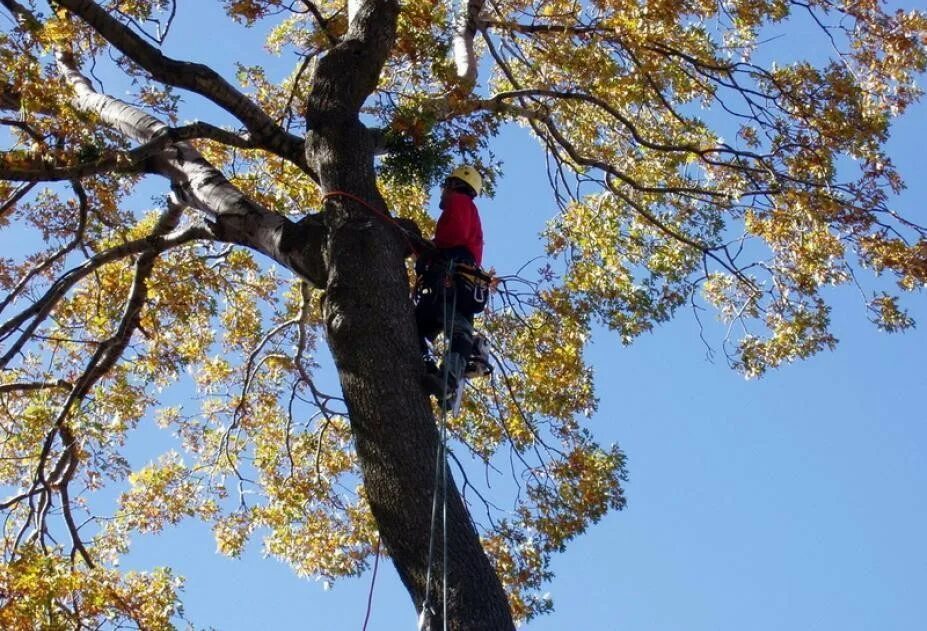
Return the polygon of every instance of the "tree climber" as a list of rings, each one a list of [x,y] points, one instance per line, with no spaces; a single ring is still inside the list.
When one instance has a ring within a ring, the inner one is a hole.
[[[420,257],[416,264],[417,282],[415,315],[426,371],[423,383],[430,394],[434,395],[446,411],[454,406],[459,381],[465,376],[474,346],[473,316],[484,309],[488,296],[488,277],[480,271],[484,241],[479,213],[473,200],[482,191],[482,178],[473,166],[463,165],[453,170],[443,184],[439,207],[442,212],[437,223],[434,240],[436,250]],[[430,354],[429,345],[442,330],[449,348],[441,367],[437,367]],[[445,365],[448,377],[445,384]],[[481,367],[484,375],[489,370]]]

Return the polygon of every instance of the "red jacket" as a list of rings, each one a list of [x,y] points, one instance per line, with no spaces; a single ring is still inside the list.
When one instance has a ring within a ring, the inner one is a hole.
[[[450,192],[441,205],[442,213],[438,220],[436,228],[434,242],[437,247],[443,249],[463,246],[471,253],[477,266],[481,265],[484,241],[479,213],[473,201],[468,195],[458,192]]]

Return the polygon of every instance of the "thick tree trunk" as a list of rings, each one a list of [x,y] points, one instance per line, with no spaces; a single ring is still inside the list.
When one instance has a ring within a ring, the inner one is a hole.
[[[417,608],[422,604],[425,587],[436,452],[439,437],[430,404],[420,385],[422,370],[409,299],[409,289],[403,262],[404,243],[388,227],[371,217],[367,210],[331,204],[327,253],[329,275],[324,305],[329,342],[341,380],[364,477],[366,494],[386,546]],[[448,492],[448,604],[450,629],[513,629],[505,593],[480,545],[479,539],[455,486],[451,483]],[[326,148],[329,158],[319,166],[333,177],[322,181],[327,191],[338,190],[374,198],[372,162],[361,172],[347,166],[358,157],[357,145],[341,137],[317,144]],[[435,566],[431,591],[436,611],[441,611],[440,567]]]
[[[435,459],[439,436],[430,404],[420,385],[422,372],[404,264],[405,245],[396,229],[350,198],[332,195],[326,205],[328,243],[323,250],[328,275],[323,304],[329,343],[340,377],[363,474],[366,495],[387,549],[416,607],[421,607],[425,594]],[[393,2],[368,2],[358,9],[344,42],[318,64],[308,107],[307,163],[316,170],[325,193],[347,192],[379,208],[385,207],[376,187],[373,139],[356,115],[360,105],[376,84],[379,70],[392,43],[398,6]],[[485,552],[455,485],[451,482],[448,489],[448,628],[489,630],[514,628],[506,596]],[[433,629],[441,628],[442,570],[436,566],[432,581]]]

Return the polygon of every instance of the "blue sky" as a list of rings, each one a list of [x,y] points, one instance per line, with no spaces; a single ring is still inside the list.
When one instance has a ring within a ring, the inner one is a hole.
[[[606,518],[555,560],[556,577],[549,587],[557,611],[526,626],[527,630],[597,629],[716,631],[775,630],[905,631],[922,627],[926,614],[922,591],[927,583],[927,471],[920,456],[927,447],[927,378],[922,364],[927,338],[923,327],[902,335],[882,334],[866,321],[864,306],[853,289],[834,291],[834,331],[841,342],[838,349],[749,382],[730,370],[722,359],[708,362],[695,320],[687,312],[626,348],[612,335],[598,332],[587,355],[595,367],[601,405],[590,425],[601,443],[618,442],[629,457],[628,509]],[[157,537],[139,538],[125,566],[144,569],[167,564],[186,577],[186,614],[196,626],[238,631],[263,628],[357,630],[362,626],[370,574],[324,589],[322,582],[298,580],[285,565],[261,557],[259,545],[251,545],[242,561],[217,556],[211,532],[200,524],[186,523]],[[553,205],[542,186],[544,159],[521,128],[505,132],[492,147],[509,167],[494,199],[481,201],[486,239],[485,262],[511,274],[525,261],[543,251],[537,236]],[[927,196],[920,153],[927,130],[927,109],[920,105],[897,126],[891,147],[910,188],[896,206],[924,224],[923,201]],[[389,562],[380,564],[369,630],[414,629],[415,613]],[[232,58],[201,37],[205,2],[195,17],[182,5],[167,54],[215,63],[227,78],[233,77]],[[927,322],[927,298],[918,295],[907,303],[916,319]],[[260,47],[250,35],[235,42],[239,51]],[[204,112],[203,119],[223,122]]]

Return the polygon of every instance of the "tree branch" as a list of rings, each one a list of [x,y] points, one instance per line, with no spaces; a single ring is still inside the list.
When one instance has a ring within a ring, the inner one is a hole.
[[[122,318],[112,336],[99,345],[69,392],[44,440],[33,480],[33,490],[39,490],[41,507],[50,506],[52,491],[57,490],[62,500],[66,525],[71,536],[74,551],[79,552],[89,567],[93,567],[93,563],[79,536],[69,503],[68,486],[79,464],[78,441],[68,422],[73,410],[80,404],[96,383],[106,375],[121,358],[139,324],[148,293],[148,281],[161,250],[148,250],[141,253],[135,265],[135,272],[129,294],[124,306]],[[159,219],[152,232],[153,236],[166,235],[177,226],[182,210],[180,204],[172,203]],[[52,471],[46,475],[46,468],[55,440],[60,435],[63,450]],[[37,525],[36,532],[41,536],[44,527]],[[37,516],[44,520],[43,510]]]
[[[6,200],[0,206],[0,219],[32,190],[36,184],[35,182],[28,182],[19,188]]]
[[[253,149],[257,147],[249,135],[239,135],[206,122],[198,121],[185,126],[168,128],[167,134],[171,141],[184,141],[196,139],[204,139],[213,140],[222,144],[243,149]]]
[[[399,11],[399,3],[395,0],[358,0],[351,3],[352,15],[347,32],[340,43],[320,60],[313,74],[313,88],[307,103],[307,122],[310,128],[323,126],[333,120],[356,120],[357,114],[364,101],[376,88],[381,70],[393,41],[395,32],[395,17]]]
[[[56,262],[82,244],[87,223],[88,208],[88,198],[82,185],[76,180],[71,182],[79,201],[78,219],[74,237],[64,246],[55,253],[36,265],[26,274],[20,280],[8,293],[6,297],[0,302],[0,312],[4,311],[8,305],[12,303],[31,280],[48,269]]]
[[[505,20],[497,20],[487,19],[482,22],[483,26],[516,33],[529,35],[538,34],[561,34],[582,35],[591,33],[614,34],[614,29],[610,30],[602,27],[578,24],[574,25],[537,23],[528,24]]]
[[[129,152],[122,152],[107,155],[97,160],[70,165],[54,163],[44,156],[32,157],[25,160],[20,159],[19,152],[1,152],[0,157],[0,179],[25,182],[50,182],[77,179],[103,173],[138,173],[141,169],[141,165],[130,157]]]
[[[31,28],[36,28],[40,26],[40,24],[30,10],[14,0],[0,0],[0,2],[13,16],[17,20],[21,23]]]
[[[110,15],[107,11],[91,0],[54,0],[53,4],[67,8],[82,19],[113,46],[152,75],[156,80],[200,94],[238,118],[250,132],[255,145],[294,163],[315,179],[305,160],[303,139],[285,131],[255,103],[206,65],[176,60],[163,55],[160,51]]]
[[[64,379],[60,379],[53,382],[21,382],[5,384],[0,384],[0,394],[12,392],[27,392],[48,389],[70,389],[73,385]]]
[[[59,492],[62,504],[62,509],[66,525],[72,541],[72,562],[74,552],[78,552],[88,567],[92,569],[95,568],[95,564],[92,560],[83,542],[80,537],[79,530],[74,520],[70,503],[68,484],[69,480],[60,485]]]
[[[258,204],[233,185],[189,143],[177,142],[166,145],[162,151],[153,151],[147,159],[147,169],[168,178],[183,202],[207,213],[213,217],[210,226],[214,238],[252,248],[272,258],[317,286],[324,285],[325,272],[321,254],[321,244],[324,239],[324,226],[310,214],[298,225]],[[173,132],[161,121],[129,104],[94,90],[89,80],[79,72],[70,56],[59,55],[59,69],[75,91],[75,107],[98,115],[104,123],[153,148],[170,140],[172,132],[180,136],[204,133],[214,136],[225,132],[208,124],[195,124]]]
[[[317,5],[313,2],[307,0],[302,3],[306,6],[307,11],[312,14],[318,25],[322,30],[331,45],[334,46],[338,44],[338,39],[331,29],[331,20],[324,17]]]
[[[474,38],[478,28],[478,18],[485,0],[458,0],[458,10],[453,22],[454,26],[454,32],[452,43],[456,70],[461,90],[465,93],[470,93],[475,85],[478,72],[476,55],[474,49]]]
[[[7,338],[16,330],[22,330],[20,337],[0,360],[0,368],[4,367],[19,351],[64,295],[81,280],[101,266],[124,257],[145,252],[159,253],[171,248],[198,239],[207,239],[212,237],[212,233],[202,226],[193,226],[183,230],[163,235],[153,234],[109,249],[97,254],[58,278],[41,298],[17,315],[0,326],[0,340]],[[31,320],[23,329],[24,324]]]
[[[95,160],[82,162],[75,164],[56,164],[47,156],[42,155],[19,160],[20,152],[0,152],[0,179],[33,182],[43,181],[47,182],[81,178],[102,173],[138,173],[146,169],[145,162],[164,150],[166,146],[173,142],[201,138],[206,138],[228,145],[246,149],[254,148],[254,144],[248,139],[205,122],[199,122],[176,128],[161,127],[145,144],[130,150],[110,153]],[[9,160],[8,164],[1,163],[4,159]]]
[[[3,83],[5,84],[0,84],[0,109],[4,110],[17,111],[20,109],[21,98],[21,94],[13,89],[11,85]]]

